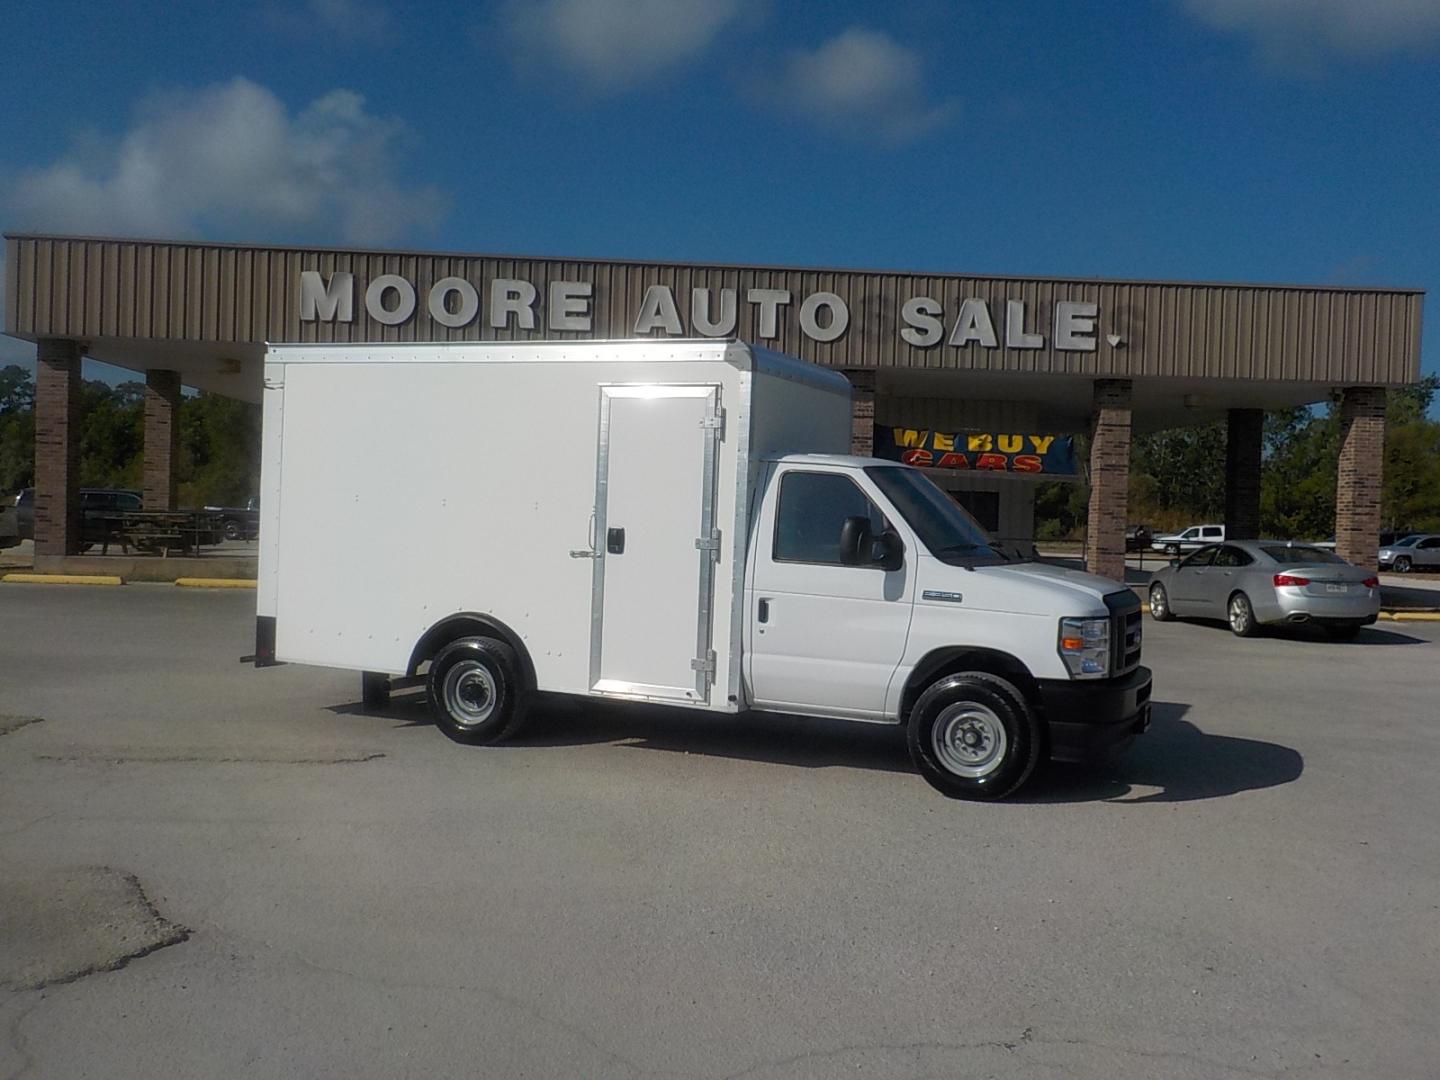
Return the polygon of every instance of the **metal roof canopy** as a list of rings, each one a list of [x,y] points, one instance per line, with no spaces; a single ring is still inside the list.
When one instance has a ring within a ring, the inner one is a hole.
[[[1089,416],[1089,382],[1097,377],[1133,379],[1136,427],[1143,430],[1207,420],[1229,408],[1275,408],[1323,400],[1334,386],[1402,386],[1419,379],[1422,290],[1095,280],[566,259],[8,234],[4,332],[26,339],[61,338],[83,341],[92,357],[138,372],[157,367],[178,371],[184,384],[255,402],[260,396],[264,342],[399,342],[616,338],[637,337],[633,327],[652,286],[665,287],[689,333],[692,295],[698,290],[736,290],[735,333],[742,339],[833,368],[877,368],[879,394],[1033,402],[1049,428],[1083,428]],[[301,272],[353,273],[353,320],[301,319]],[[534,285],[535,329],[493,328],[486,311],[496,278]],[[458,328],[436,321],[427,302],[431,289],[446,278],[471,284],[483,302],[473,319]],[[398,275],[414,288],[414,314],[396,325],[377,320],[366,301],[367,284],[384,274]],[[552,330],[546,325],[551,284],[588,284],[589,330]],[[834,340],[818,340],[799,313],[803,301],[823,292],[840,300],[849,324]],[[1061,304],[1095,305],[1089,350],[1055,348]],[[997,341],[947,345],[967,297],[982,301]],[[943,328],[938,344],[913,344],[915,325],[902,314],[907,300],[931,299]],[[791,302],[773,309],[775,336],[760,336],[763,305],[746,301],[751,289],[788,291]],[[1040,335],[1041,344],[1017,347],[1007,334],[1008,301],[1025,304],[1020,330]]]

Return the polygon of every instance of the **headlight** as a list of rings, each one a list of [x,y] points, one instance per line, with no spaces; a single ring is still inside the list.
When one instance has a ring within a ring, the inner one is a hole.
[[[1110,622],[1108,618],[1065,618],[1060,621],[1059,636],[1059,652],[1073,678],[1103,678],[1109,674],[1110,658]]]

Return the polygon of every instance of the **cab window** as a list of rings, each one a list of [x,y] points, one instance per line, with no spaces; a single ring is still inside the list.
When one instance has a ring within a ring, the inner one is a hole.
[[[1181,562],[1180,567],[1188,569],[1206,567],[1210,566],[1219,548],[1214,545],[1202,548]]]
[[[840,540],[843,521],[849,517],[868,517],[874,535],[882,534],[887,526],[882,514],[851,479],[841,474],[798,472],[791,471],[782,476],[775,529],[773,558],[777,561],[841,566]]]

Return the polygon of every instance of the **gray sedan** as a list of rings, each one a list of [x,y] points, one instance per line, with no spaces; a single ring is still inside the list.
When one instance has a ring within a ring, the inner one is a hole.
[[[1376,622],[1380,606],[1379,580],[1374,574],[1352,565],[1330,551],[1307,545],[1261,540],[1211,545],[1156,572],[1148,589],[1151,615],[1162,621],[1181,616],[1224,618],[1238,636],[1253,636],[1262,625],[1311,623],[1321,626],[1336,639],[1352,639],[1362,626]]]

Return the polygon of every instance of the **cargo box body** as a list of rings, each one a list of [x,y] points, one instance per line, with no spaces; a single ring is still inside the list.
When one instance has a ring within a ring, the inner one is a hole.
[[[272,620],[276,660],[395,674],[413,673],[417,646],[431,629],[457,614],[480,615],[509,631],[525,647],[538,690],[623,697],[732,710],[743,705],[740,665],[745,555],[761,458],[796,451],[847,452],[851,425],[849,384],[836,373],[751,346],[728,341],[570,342],[537,343],[289,345],[269,349],[265,374],[258,615]]]

